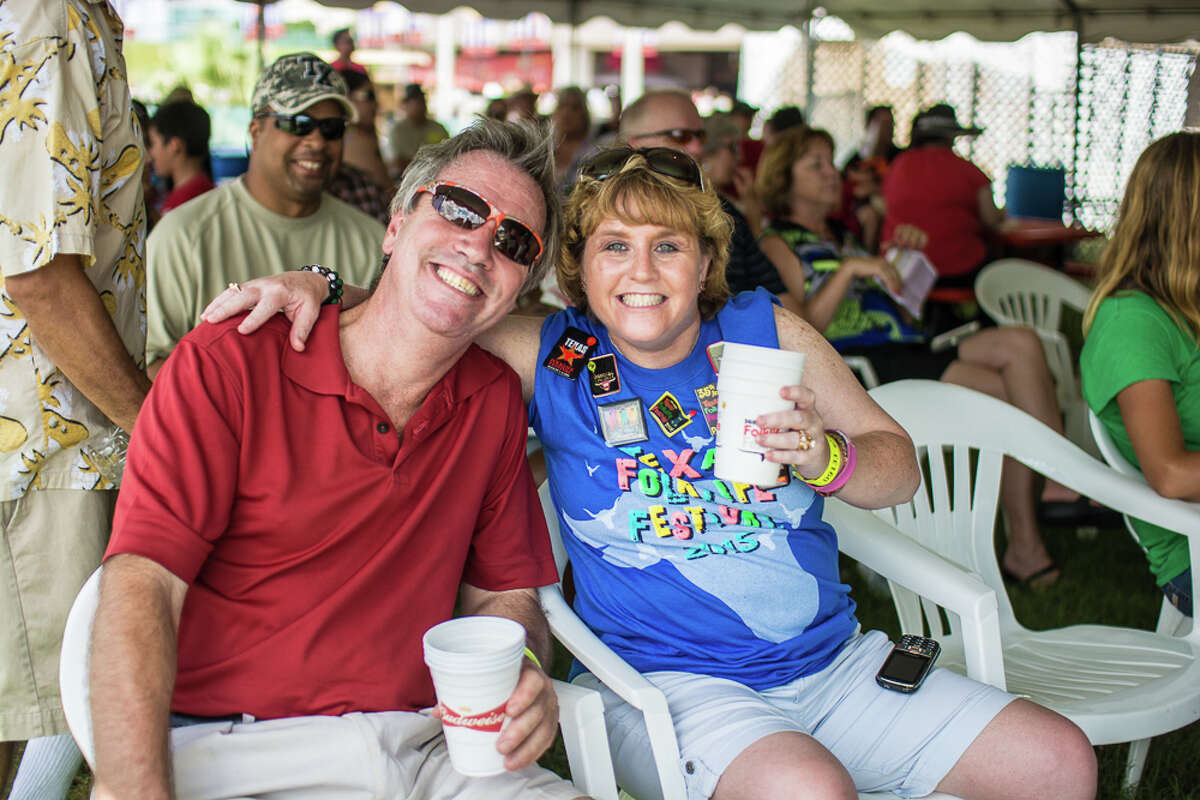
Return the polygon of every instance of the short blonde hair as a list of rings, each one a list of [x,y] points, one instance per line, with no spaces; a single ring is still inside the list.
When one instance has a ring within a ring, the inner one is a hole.
[[[1171,134],[1152,143],[1139,157],[1130,176],[1113,235],[1100,261],[1096,286],[1083,319],[1083,330],[1087,334],[1101,301],[1121,290],[1134,290],[1144,292],[1158,302],[1178,324],[1191,330],[1194,337],[1200,340],[1200,131],[1186,131]]]
[[[725,275],[732,235],[732,222],[721,207],[717,194],[711,186],[700,187],[651,171],[642,156],[634,154],[618,173],[602,180],[581,177],[569,197],[565,211],[565,230],[557,274],[559,286],[573,305],[586,313],[588,306],[583,284],[583,255],[587,239],[603,220],[613,218],[632,225],[653,224],[688,233],[696,237],[704,254],[711,258],[698,302],[702,319],[711,319],[724,305],[730,295]]]

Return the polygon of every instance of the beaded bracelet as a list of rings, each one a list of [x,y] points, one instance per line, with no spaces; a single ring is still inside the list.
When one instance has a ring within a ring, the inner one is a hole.
[[[298,269],[301,271],[310,271],[322,275],[328,281],[329,287],[329,294],[321,305],[340,303],[343,295],[343,281],[335,270],[316,264],[303,266]]]

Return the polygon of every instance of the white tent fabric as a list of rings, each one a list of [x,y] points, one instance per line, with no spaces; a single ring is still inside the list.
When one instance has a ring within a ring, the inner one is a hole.
[[[964,31],[984,41],[1012,41],[1032,31],[1075,30],[1077,9],[1082,21],[1084,41],[1098,41],[1110,36],[1133,42],[1177,42],[1200,38],[1200,0],[936,0],[829,0],[811,3],[844,20],[861,36],[876,37],[900,29],[919,39],[939,39],[956,31]],[[598,16],[606,16],[623,25],[652,28],[677,20],[695,29],[715,29],[732,22],[750,30],[774,30],[786,25],[799,25],[807,20],[810,4],[801,0],[527,0],[521,4],[505,0],[471,0],[459,4],[442,0],[406,0],[401,5],[413,12],[444,13],[459,5],[469,6],[484,16],[499,19],[510,19],[541,11],[555,21],[579,24]],[[320,0],[323,4],[362,9],[374,5],[376,0]]]

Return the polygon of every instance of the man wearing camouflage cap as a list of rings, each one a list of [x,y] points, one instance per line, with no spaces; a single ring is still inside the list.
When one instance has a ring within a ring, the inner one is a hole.
[[[310,52],[282,56],[261,74],[251,101],[249,168],[246,174],[177,208],[156,227],[147,243],[147,360],[152,378],[181,337],[199,323],[204,303],[230,284],[315,262],[340,270],[349,283],[368,285],[381,254],[384,226],[324,191],[341,163],[343,132],[356,115],[342,78],[326,63]]]

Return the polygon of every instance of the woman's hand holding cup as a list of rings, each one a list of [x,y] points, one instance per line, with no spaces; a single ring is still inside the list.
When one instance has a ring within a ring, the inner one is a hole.
[[[815,394],[801,385],[781,387],[780,396],[795,403],[794,409],[763,414],[757,418],[761,432],[757,436],[758,443],[769,450],[763,455],[765,460],[792,466],[802,475],[815,477],[823,472],[829,460],[829,448],[822,419],[815,407]]]

